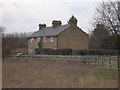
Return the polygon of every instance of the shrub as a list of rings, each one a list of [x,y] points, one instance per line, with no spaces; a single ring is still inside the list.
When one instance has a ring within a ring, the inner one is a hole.
[[[42,48],[43,46],[43,39],[40,39],[38,43],[38,48]]]
[[[49,55],[72,55],[72,49],[67,48],[65,49],[56,49],[58,50],[47,48],[38,48],[36,49],[35,50],[35,54]]]
[[[75,53],[75,55],[117,55],[117,51],[115,50],[78,50],[74,51]]]
[[[70,48],[58,49],[57,50],[49,48],[38,48],[36,49],[35,50],[35,54],[48,55],[74,55],[72,54],[77,55],[117,55],[117,51],[115,50],[74,50],[74,51],[71,49]]]
[[[58,55],[72,55],[72,52],[73,50],[69,48],[64,48],[66,49],[58,49],[57,52]]]
[[[76,54],[79,55],[87,55],[88,54],[88,50],[77,50]]]
[[[55,50],[54,49],[46,48],[38,48],[36,49],[35,50],[35,54],[48,55],[54,55],[55,54]]]

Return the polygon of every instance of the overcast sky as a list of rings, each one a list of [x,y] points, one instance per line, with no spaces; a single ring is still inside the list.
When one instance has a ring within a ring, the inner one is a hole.
[[[18,32],[33,32],[38,30],[38,24],[43,23],[44,23],[48,26],[51,26],[53,20],[61,20],[62,22],[62,24],[67,24],[67,22],[72,15],[73,15],[77,18],[78,22],[78,27],[79,27],[84,31],[88,33],[89,29],[91,28],[91,24],[93,16],[95,12],[95,8],[100,4],[99,0],[88,0],[90,1],[84,0],[3,0],[1,1],[0,2],[0,17],[1,21],[0,24],[1,24],[6,27],[6,31],[4,31],[9,33]],[[2,9],[2,13],[1,11]]]

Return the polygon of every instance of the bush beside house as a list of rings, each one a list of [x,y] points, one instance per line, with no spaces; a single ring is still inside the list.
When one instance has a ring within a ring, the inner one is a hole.
[[[56,49],[55,51],[55,49],[45,48],[36,48],[35,50],[35,54],[48,55],[117,55],[117,50],[73,50],[69,48],[60,49]]]

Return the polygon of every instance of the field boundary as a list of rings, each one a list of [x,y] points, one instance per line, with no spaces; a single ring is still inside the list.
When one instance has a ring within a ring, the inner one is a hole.
[[[97,64],[102,66],[103,67],[109,68],[112,69],[118,69],[118,63],[117,58],[118,60],[117,56],[103,55],[24,55],[16,56],[10,55],[12,56],[3,57],[8,59],[11,58],[18,58],[19,61],[19,59],[23,59],[23,58],[27,60],[33,60],[38,59],[36,60],[45,59],[50,60],[48,59],[62,60],[77,61],[81,61],[82,63],[89,64]]]

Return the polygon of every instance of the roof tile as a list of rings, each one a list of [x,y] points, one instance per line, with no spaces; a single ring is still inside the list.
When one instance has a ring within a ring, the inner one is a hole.
[[[46,36],[53,36],[57,35],[66,29],[71,25],[68,24],[66,25],[62,25],[54,27],[46,27],[42,29],[35,32],[30,36],[28,37],[40,37],[43,36],[41,37]]]

